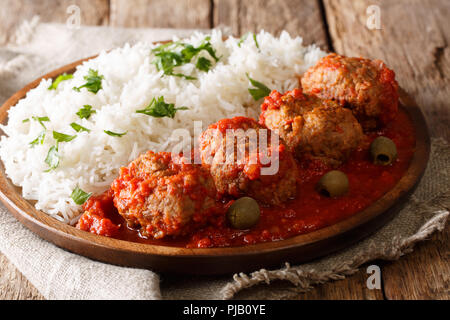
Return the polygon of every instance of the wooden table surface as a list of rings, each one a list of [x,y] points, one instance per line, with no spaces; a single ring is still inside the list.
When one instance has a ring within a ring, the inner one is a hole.
[[[6,42],[20,23],[38,14],[43,22],[66,22],[69,16],[66,8],[75,3],[81,10],[81,24],[86,25],[105,25],[125,27],[206,28],[221,26],[229,26],[235,36],[262,29],[277,34],[284,29],[292,35],[301,35],[307,43],[316,43],[324,49],[347,55],[381,59],[396,71],[398,83],[414,96],[426,116],[432,136],[450,140],[450,50],[448,46],[450,39],[450,1],[444,0],[322,0],[104,0],[3,0],[0,15],[0,44]],[[369,290],[366,285],[367,275],[365,265],[356,274],[345,279],[321,285],[309,292],[299,295],[297,299],[450,299],[450,281],[449,246],[450,228],[448,224],[444,231],[433,236],[427,241],[416,246],[414,252],[394,262],[374,261],[381,269],[383,287],[379,290]],[[0,299],[44,299],[41,295],[4,256],[0,254]],[[379,11],[380,29],[373,28],[376,16]]]

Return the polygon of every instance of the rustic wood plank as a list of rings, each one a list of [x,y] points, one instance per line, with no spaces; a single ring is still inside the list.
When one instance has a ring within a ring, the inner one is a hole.
[[[382,59],[395,70],[400,85],[412,94],[424,112],[432,135],[450,139],[450,109],[448,105],[450,94],[450,51],[448,47],[450,36],[446,30],[450,30],[450,2],[434,0],[422,1],[377,1],[369,0],[347,1],[325,0],[326,14],[334,47],[337,52],[348,55]],[[444,233],[434,235],[429,243],[419,244],[415,252],[395,262],[386,265],[383,270],[385,296],[389,299],[422,299],[426,298],[449,299],[450,295],[449,264],[449,226]],[[367,7],[374,4],[380,7],[381,30],[367,28]]]
[[[430,241],[418,244],[412,254],[407,255],[398,261],[386,264],[383,268],[383,278],[385,286],[385,294],[388,299],[431,299],[450,300],[450,227],[448,224],[445,230],[446,231],[433,235]]]
[[[239,36],[249,32],[257,32],[263,29],[277,35],[283,30],[287,30],[292,36],[302,36],[306,44],[315,43],[324,49],[329,49],[327,39],[325,26],[322,19],[319,1],[303,0],[254,0],[250,1],[230,0],[214,0],[214,26],[226,26],[231,27],[232,35]]]
[[[0,300],[40,300],[44,299],[42,295],[35,288],[15,267],[5,256],[0,253]]]
[[[111,25],[123,27],[144,27],[167,28],[194,28],[198,29],[211,27],[211,0],[136,0],[132,1],[124,0],[111,0]]]
[[[42,22],[52,22],[65,23],[69,17],[73,12],[67,12],[69,5],[77,5],[80,9],[81,25],[107,25],[109,22],[109,0],[59,0],[55,1],[51,0],[2,0],[2,9],[0,12],[0,43],[6,43],[14,33],[15,30],[26,20],[32,19],[34,15],[39,15]]]
[[[400,85],[413,95],[425,114],[432,135],[450,139],[450,109],[448,105],[448,100],[450,96],[450,51],[448,45],[450,38],[450,34],[444,31],[450,30],[450,2],[437,0],[418,0],[382,1],[378,0],[336,1],[325,0],[325,5],[330,32],[335,50],[339,53],[347,55],[382,59],[395,70]],[[380,9],[381,30],[367,28],[366,24],[370,16],[365,12],[370,5],[378,5]]]
[[[298,300],[383,300],[384,298],[383,293],[381,289],[368,289],[366,283],[367,280],[370,275],[366,273],[367,265],[361,267],[357,273],[342,280],[324,283],[318,286],[312,290],[298,296]]]

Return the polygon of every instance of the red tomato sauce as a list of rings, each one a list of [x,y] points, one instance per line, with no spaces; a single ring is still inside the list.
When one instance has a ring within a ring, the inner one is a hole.
[[[365,146],[354,152],[348,161],[338,169],[347,174],[350,186],[348,193],[340,198],[328,198],[316,192],[315,187],[320,177],[331,169],[318,162],[298,163],[300,170],[297,178],[298,192],[296,198],[288,201],[281,206],[261,206],[261,214],[259,223],[249,230],[237,230],[229,227],[224,216],[212,226],[208,226],[195,231],[188,236],[180,238],[166,238],[159,240],[148,239],[141,237],[137,231],[129,228],[113,206],[107,203],[112,203],[112,198],[108,200],[108,192],[101,196],[93,197],[84,205],[84,209],[92,213],[91,221],[83,222],[87,224],[106,225],[104,229],[109,231],[103,235],[108,235],[118,239],[142,243],[192,248],[238,246],[281,240],[301,234],[307,233],[336,223],[353,215],[367,207],[394,187],[407,170],[415,150],[415,134],[413,124],[404,110],[400,109],[397,115],[388,125],[376,132],[368,134]],[[390,138],[396,143],[398,154],[396,161],[388,166],[381,166],[371,163],[368,149],[372,140],[381,135]],[[232,201],[227,202],[218,202],[217,205],[227,207]],[[109,222],[113,223],[117,228],[110,227]],[[101,230],[101,226],[96,229]]]

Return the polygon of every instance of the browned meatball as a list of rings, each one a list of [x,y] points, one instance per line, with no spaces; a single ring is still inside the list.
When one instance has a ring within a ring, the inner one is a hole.
[[[215,198],[216,192],[213,180],[208,170],[199,165],[189,164],[180,157],[174,157],[169,153],[164,152],[156,153],[149,151],[132,162],[126,167],[121,168],[120,175],[113,183],[111,188],[114,193],[114,203],[120,214],[127,222],[130,227],[138,228],[143,236],[158,239],[168,235],[174,236],[186,234],[195,228],[203,225],[221,211],[215,204]]]
[[[316,97],[302,94],[299,88],[282,95],[275,90],[266,98],[261,108],[260,122],[273,130],[278,130],[281,137],[298,158],[316,158],[331,166],[336,167],[346,160],[352,151],[358,147],[364,136],[360,125],[349,109],[342,108],[334,102],[329,100],[321,100]]]
[[[296,195],[296,164],[292,155],[280,139],[278,145],[271,145],[271,138],[272,132],[252,119],[243,117],[236,117],[231,119],[224,119],[210,126],[200,137],[200,147],[202,162],[209,166],[218,192],[221,196],[226,195],[236,197],[247,195],[263,203],[270,204],[279,204]],[[245,136],[260,137],[255,145]],[[267,135],[266,141],[261,140],[262,129]],[[264,164],[262,153],[271,159]],[[263,172],[271,167],[276,171]],[[227,137],[227,132],[232,134]]]
[[[373,129],[379,125],[383,125],[389,122],[396,116],[398,109],[398,85],[395,79],[395,74],[392,70],[388,69],[382,61],[359,58],[341,56],[333,53],[319,60],[317,64],[309,69],[303,76],[301,80],[302,86],[305,93],[316,95],[323,99],[333,99],[339,102],[342,106],[349,107],[365,129]]]

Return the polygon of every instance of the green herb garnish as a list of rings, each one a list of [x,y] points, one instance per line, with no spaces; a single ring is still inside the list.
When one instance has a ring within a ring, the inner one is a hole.
[[[89,69],[88,74],[89,75],[83,77],[86,81],[86,83],[85,84],[79,87],[75,87],[72,89],[78,92],[83,88],[85,88],[90,92],[91,92],[95,94],[101,89],[102,89],[102,79],[104,79],[104,75],[99,75],[97,70]]]
[[[250,33],[247,33],[243,35],[240,39],[237,44],[239,48],[240,47],[241,47],[242,44],[247,38]]]
[[[168,75],[173,76],[182,77],[188,80],[195,80],[195,77],[189,76],[179,73],[174,73],[174,67],[180,66],[184,64],[181,54],[173,52],[162,51],[155,54],[155,60],[153,61],[158,71],[163,71],[164,75]]]
[[[155,54],[155,60],[153,61],[158,71],[163,71],[164,75],[182,77],[188,80],[192,80],[197,79],[194,77],[174,72],[174,68],[191,62],[194,57],[198,55],[202,51],[206,51],[216,62],[220,59],[216,56],[216,52],[209,41],[211,37],[206,37],[203,43],[197,47],[190,44],[179,42],[174,42],[161,45],[151,51]],[[200,57],[196,64],[197,69],[204,71],[208,71],[211,66],[211,60],[204,57]],[[179,48],[183,48],[180,51]]]
[[[45,124],[44,126],[43,122],[49,122],[50,120],[47,116],[41,117],[32,116],[32,119],[39,122],[41,126],[45,129],[46,129]],[[25,123],[30,121],[30,119],[28,118],[23,120],[22,119],[22,123]]]
[[[127,133],[127,131],[123,133],[116,133],[108,130],[104,130],[105,133],[111,136],[121,137]]]
[[[41,117],[39,117],[33,116],[32,119],[39,122],[41,126],[45,129],[46,129],[45,124],[44,126],[43,122],[49,122],[50,120],[47,116]]]
[[[76,138],[76,135],[72,136],[61,133],[54,131],[53,132],[53,137],[56,141],[56,145],[51,147],[48,152],[46,159],[45,158],[45,163],[47,163],[49,167],[50,168],[44,172],[48,172],[57,168],[59,164],[60,160],[60,156],[58,152],[59,144],[61,142],[67,142],[71,141]]]
[[[74,122],[69,125],[77,132],[86,131],[86,132],[90,132],[90,130]]]
[[[40,124],[44,129],[44,130],[40,132],[38,136],[34,140],[29,143],[30,146],[33,147],[38,144],[43,144],[45,138],[46,132],[46,127],[43,122],[48,122],[51,120],[46,116],[42,117],[32,116],[31,118],[34,120],[39,122]],[[28,118],[21,121],[24,122],[22,123],[28,122],[31,120]]]
[[[140,113],[159,118],[166,117],[174,118],[177,110],[186,110],[189,108],[182,106],[184,107],[180,107],[176,108],[173,103],[171,104],[166,103],[163,96],[160,96],[158,99],[154,98],[152,100],[148,106],[144,109],[140,110],[137,110],[136,113]]]
[[[202,57],[200,57],[197,62],[196,67],[198,69],[206,72],[210,70],[211,66],[211,61],[209,59]]]
[[[92,193],[87,193],[77,186],[73,191],[71,195],[71,197],[73,200],[77,205],[81,205],[85,203],[92,195]]]
[[[78,136],[74,135],[72,136],[65,134],[54,131],[53,132],[53,138],[58,142],[56,143],[65,142],[69,142],[76,138]]]
[[[259,50],[260,49],[259,44],[257,40],[257,38],[256,34],[253,34],[253,38],[256,46]]]
[[[44,130],[38,135],[39,136],[28,144],[32,147],[33,147],[38,144],[40,144],[42,145],[44,141],[46,133],[46,130]]]
[[[48,163],[49,169],[44,172],[48,172],[58,167],[60,159],[60,155],[58,153],[58,144],[55,145],[57,146],[52,146],[49,150],[47,156],[45,160],[45,162],[47,165]]]
[[[64,73],[63,74],[58,76],[55,80],[48,88],[48,90],[56,90],[60,82],[74,78],[72,74],[68,74]]]
[[[89,119],[89,118],[92,114],[96,113],[96,110],[92,110],[92,106],[90,105],[85,105],[76,113],[80,118],[81,119]]]
[[[260,99],[269,95],[271,91],[268,87],[261,83],[251,78],[250,78],[248,74],[246,74],[247,77],[251,83],[255,88],[249,88],[248,90],[249,92],[252,96],[255,101],[259,100]]]

